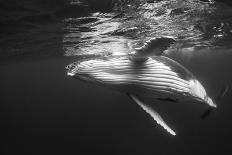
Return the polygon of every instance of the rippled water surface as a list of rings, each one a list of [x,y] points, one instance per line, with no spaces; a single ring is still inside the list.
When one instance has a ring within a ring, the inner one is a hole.
[[[124,55],[128,53],[128,44],[133,47],[140,46],[144,42],[152,38],[170,36],[176,39],[176,44],[168,51],[175,52],[180,52],[189,53],[195,51],[210,51],[220,50],[231,51],[232,26],[231,19],[231,8],[223,4],[207,3],[196,1],[164,1],[153,3],[127,4],[122,12],[117,10],[110,13],[102,13],[96,12],[91,14],[86,17],[74,18],[68,18],[64,20],[65,28],[68,32],[64,37],[63,41],[65,54],[67,56],[82,55]]]
[[[65,5],[55,5],[51,2],[44,6],[34,0],[34,3],[25,1],[21,5],[18,1],[14,7],[9,3],[3,4],[5,10],[9,9],[13,10],[3,14],[1,18],[1,26],[2,36],[0,42],[1,48],[0,56],[3,57],[26,54],[27,55],[34,55],[49,54],[69,56],[97,56],[124,55],[128,53],[129,45],[133,47],[141,46],[142,43],[152,38],[169,36],[175,38],[176,44],[171,47],[170,51],[174,52],[178,51],[186,53],[195,51],[220,50],[231,51],[232,28],[231,17],[231,7],[221,3],[202,2],[195,0],[184,1],[178,0],[154,2],[155,3],[148,3],[141,1],[120,3],[120,5],[116,3],[111,12],[105,13],[97,11],[90,11],[88,5],[83,2],[75,1],[71,1]]]

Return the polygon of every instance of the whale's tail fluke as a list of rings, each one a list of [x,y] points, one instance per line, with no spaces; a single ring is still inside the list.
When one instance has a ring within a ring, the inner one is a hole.
[[[222,87],[220,91],[219,89],[219,91],[215,98],[216,103],[220,103],[220,101],[225,95],[228,91],[229,89],[229,85],[226,85]],[[202,120],[209,116],[214,109],[215,108],[211,107],[205,110],[205,111],[201,116],[201,118]]]

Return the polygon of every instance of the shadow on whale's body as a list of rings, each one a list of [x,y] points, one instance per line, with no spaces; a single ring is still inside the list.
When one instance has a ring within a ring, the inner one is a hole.
[[[85,60],[73,63],[67,66],[68,71],[67,74],[72,77],[104,86],[125,93],[134,101],[144,110],[153,117],[153,119],[171,134],[176,136],[176,134],[164,121],[160,115],[156,112],[154,108],[147,104],[142,101],[141,98],[148,98],[167,101],[180,102],[193,102],[191,101],[202,103],[214,108],[216,107],[211,98],[207,94],[204,88],[199,81],[195,78],[193,74],[180,64],[173,60],[169,58],[162,56],[150,56],[144,59],[144,56],[139,62],[137,56],[135,61],[132,57],[121,57],[115,58],[95,59]]]

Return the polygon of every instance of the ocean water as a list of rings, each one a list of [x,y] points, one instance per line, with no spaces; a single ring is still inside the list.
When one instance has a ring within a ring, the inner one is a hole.
[[[98,86],[69,78],[66,74],[66,66],[78,60],[111,57],[126,56],[131,48],[139,47],[146,41],[152,38],[164,37],[168,36],[172,37],[177,41],[163,54],[177,61],[190,70],[202,83],[211,97],[215,96],[223,85],[231,85],[232,75],[231,71],[232,45],[232,8],[228,3],[192,0],[184,1],[180,0],[144,1],[121,0],[115,1],[103,0],[99,1],[89,0],[52,0],[48,1],[42,0],[10,0],[6,1],[0,0],[0,67],[1,105],[0,109],[1,121],[1,152],[8,154],[22,153],[31,154],[56,153],[97,154],[219,154],[228,154],[232,153],[230,145],[232,125],[230,120],[232,107],[231,103],[232,99],[231,90],[222,98],[216,110],[205,120],[199,119],[206,107],[189,103],[183,104],[153,101],[157,105],[157,110],[177,133],[175,137],[169,135],[158,125],[139,107],[124,94]]]

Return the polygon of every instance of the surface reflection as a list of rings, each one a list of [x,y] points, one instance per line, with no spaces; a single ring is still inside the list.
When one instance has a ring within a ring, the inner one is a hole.
[[[66,34],[63,39],[65,55],[68,56],[109,56],[126,55],[128,51],[127,44],[129,40],[121,36],[111,36],[110,34],[118,29],[121,23],[117,20],[113,19],[114,14],[101,14],[103,13],[92,13],[91,17],[84,17],[72,19],[66,19],[65,21],[67,25],[66,28],[69,33]],[[76,24],[82,20],[87,21],[87,23],[77,24]],[[82,29],[85,28],[85,31]]]
[[[171,57],[178,61],[178,59],[175,59],[175,54],[183,53],[189,55],[203,52],[218,51],[224,51],[232,48],[230,42],[232,38],[231,10],[230,6],[221,5],[220,3],[207,3],[199,1],[178,1],[180,0],[166,1],[164,0],[160,2],[148,3],[144,2],[128,3],[122,4],[119,9],[116,4],[114,9],[109,13],[102,13],[98,12],[92,13],[87,16],[75,18],[67,18],[63,21],[65,25],[65,33],[63,41],[63,48],[66,56],[84,56],[101,57],[125,55],[129,52],[131,47],[140,47],[146,41],[152,38],[170,37],[175,39],[176,43],[165,52]]]

